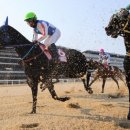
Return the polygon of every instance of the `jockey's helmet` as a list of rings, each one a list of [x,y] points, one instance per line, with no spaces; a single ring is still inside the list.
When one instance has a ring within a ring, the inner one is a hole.
[[[101,47],[100,52],[104,53],[104,49],[102,48]]]
[[[37,20],[37,17],[35,13],[33,12],[28,12],[25,16],[24,21],[35,20]]]

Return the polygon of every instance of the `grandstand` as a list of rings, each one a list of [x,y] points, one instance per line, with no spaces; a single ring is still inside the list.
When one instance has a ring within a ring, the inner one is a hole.
[[[26,77],[22,67],[17,63],[19,62],[20,58],[19,59],[14,49],[8,49],[10,48],[6,49],[0,50],[0,83],[14,83],[12,82],[18,83],[25,82]]]
[[[111,65],[116,66],[123,70],[125,69],[123,67],[124,55],[111,53],[107,52],[108,53],[109,53],[111,57],[110,61],[111,63]],[[82,53],[86,56],[87,60],[88,59],[92,58],[94,60],[98,60],[99,52],[97,51],[87,50]]]

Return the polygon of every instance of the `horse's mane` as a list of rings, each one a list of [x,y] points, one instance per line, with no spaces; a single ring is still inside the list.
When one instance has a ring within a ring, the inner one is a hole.
[[[63,50],[70,49],[72,48],[65,47],[60,45],[61,46],[57,46],[58,48],[62,48]]]
[[[26,44],[28,42],[29,43],[31,43],[23,34],[20,33],[19,31],[17,31],[15,28],[9,25],[7,27],[10,33],[12,33],[15,37],[17,37],[17,40],[19,40],[19,41],[24,41],[24,42],[22,42],[22,44]],[[26,41],[26,42],[25,42]]]
[[[42,51],[41,50],[38,46],[34,46],[34,44],[33,44],[25,37],[18,31],[16,29],[9,25],[4,25],[0,27],[1,33],[5,33],[5,36],[11,38],[9,39],[10,41],[6,43],[6,48],[11,47],[9,48],[14,48],[15,50],[22,59],[28,52],[30,56],[33,56],[38,54]],[[36,49],[33,49],[34,48]]]

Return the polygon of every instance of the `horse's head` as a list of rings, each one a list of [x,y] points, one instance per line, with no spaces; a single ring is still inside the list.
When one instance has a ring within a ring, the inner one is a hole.
[[[115,14],[114,13],[111,17],[108,25],[105,29],[106,32],[108,36],[110,36],[114,38],[117,38],[120,34],[121,36],[124,35],[125,31],[124,33],[124,29],[127,23],[129,14],[128,10],[124,9],[121,9],[120,11]]]
[[[23,44],[22,45],[26,44],[30,44],[30,41],[29,41],[20,33],[15,29],[12,27],[8,25],[8,17],[5,22],[5,24],[0,27],[0,48],[9,47],[16,47],[14,46],[21,44],[19,45]]]

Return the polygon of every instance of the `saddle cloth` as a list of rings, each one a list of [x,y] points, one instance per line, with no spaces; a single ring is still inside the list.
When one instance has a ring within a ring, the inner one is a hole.
[[[67,60],[65,52],[61,49],[60,48],[58,49],[59,61],[63,62],[67,62]],[[50,54],[49,50],[44,50],[44,54],[47,56],[48,60],[51,60],[52,59],[52,55]]]

